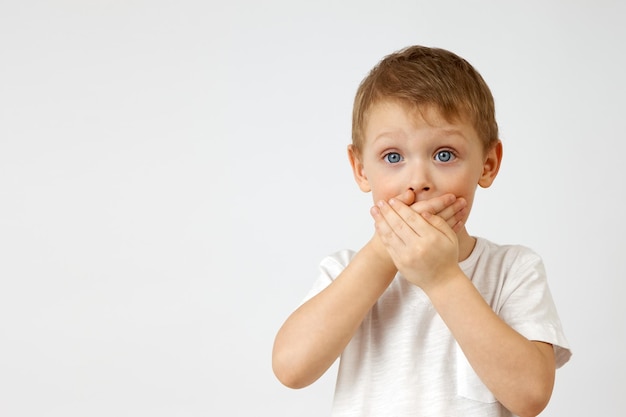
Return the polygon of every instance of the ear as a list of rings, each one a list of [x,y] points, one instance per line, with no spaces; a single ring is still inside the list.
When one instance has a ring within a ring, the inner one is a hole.
[[[364,166],[362,162],[360,154],[355,148],[352,144],[348,146],[348,155],[349,159],[353,172],[354,178],[362,192],[367,192],[371,191],[370,185],[364,170]]]
[[[496,177],[498,173],[501,164],[503,151],[502,144],[499,139],[496,144],[492,146],[485,156],[483,167],[483,171],[478,183],[482,188],[488,188],[492,184]]]

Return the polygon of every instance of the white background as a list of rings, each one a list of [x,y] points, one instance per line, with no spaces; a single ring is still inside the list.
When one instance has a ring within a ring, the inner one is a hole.
[[[556,389],[544,416],[624,415],[623,389],[626,384],[624,220],[625,3],[617,1],[417,1],[136,1],[11,1],[0,1],[0,416],[325,416],[330,409],[335,367],[313,386],[295,392],[280,385],[271,372],[271,349],[275,332],[312,285],[320,258],[343,247],[359,248],[371,234],[370,196],[361,193],[353,182],[345,152],[350,136],[351,103],[358,84],[372,66],[386,54],[413,43],[447,48],[465,57],[480,71],[494,92],[505,153],[502,170],[492,189],[479,191],[468,231],[501,243],[523,243],[544,256],[553,293],[575,356],[557,375]]]

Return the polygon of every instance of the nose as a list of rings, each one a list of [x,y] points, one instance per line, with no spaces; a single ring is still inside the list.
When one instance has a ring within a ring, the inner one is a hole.
[[[430,177],[426,169],[417,169],[412,172],[412,175],[409,181],[408,188],[415,193],[416,201],[428,198],[429,193],[433,187]]]

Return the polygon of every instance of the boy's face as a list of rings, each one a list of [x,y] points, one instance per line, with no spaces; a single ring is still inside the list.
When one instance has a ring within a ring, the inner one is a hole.
[[[466,200],[470,209],[477,185],[484,187],[490,186],[498,172],[501,159],[501,142],[486,152],[472,125],[463,119],[452,122],[447,121],[434,106],[426,106],[419,110],[396,101],[389,100],[377,103],[370,109],[364,132],[364,143],[359,157],[351,146],[349,152],[355,178],[362,191],[372,193],[374,202],[391,199],[411,188],[415,193],[417,202],[450,193]]]

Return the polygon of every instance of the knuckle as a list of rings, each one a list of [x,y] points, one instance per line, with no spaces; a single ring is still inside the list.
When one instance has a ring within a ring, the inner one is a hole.
[[[407,214],[406,218],[407,222],[412,223],[414,223],[417,219],[418,214],[414,211],[412,210]]]

